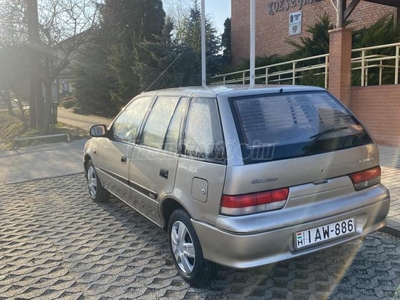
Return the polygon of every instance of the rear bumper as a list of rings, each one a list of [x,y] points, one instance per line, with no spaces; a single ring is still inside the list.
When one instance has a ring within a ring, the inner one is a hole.
[[[383,186],[379,186],[380,194],[373,203],[329,217],[324,217],[318,218],[318,208],[314,213],[314,220],[304,222],[301,215],[297,224],[285,227],[276,228],[276,224],[271,225],[271,230],[247,234],[242,232],[240,234],[231,231],[221,230],[214,226],[193,220],[192,221],[202,246],[204,258],[219,264],[239,269],[255,267],[272,263],[288,259],[307,254],[352,240],[378,230],[386,225],[386,217],[389,211],[390,205],[390,199],[389,192]],[[356,232],[352,234],[334,239],[298,250],[295,249],[294,242],[294,236],[296,232],[313,228],[348,219],[354,218],[356,226]],[[321,212],[322,216],[327,212]]]

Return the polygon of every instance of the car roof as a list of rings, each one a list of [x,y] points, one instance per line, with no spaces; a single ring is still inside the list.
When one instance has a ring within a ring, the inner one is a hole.
[[[249,95],[284,92],[316,91],[326,90],[320,87],[310,86],[282,85],[256,85],[253,89],[248,85],[212,85],[204,87],[200,86],[184,87],[166,89],[162,90],[153,91],[145,93],[147,95],[154,95],[159,94],[173,96],[211,97],[221,96],[230,97],[235,97]]]

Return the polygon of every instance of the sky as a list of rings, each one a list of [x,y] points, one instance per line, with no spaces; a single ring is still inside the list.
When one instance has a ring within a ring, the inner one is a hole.
[[[205,0],[206,14],[212,18],[214,24],[220,33],[222,34],[224,30],[224,22],[226,18],[231,17],[231,0]]]
[[[206,14],[209,18],[214,24],[217,30],[222,34],[224,30],[224,23],[226,19],[231,16],[231,0],[205,0]],[[167,14],[177,19],[181,19],[183,11],[188,11],[194,0],[163,0],[163,7]],[[198,0],[200,5],[202,0]]]

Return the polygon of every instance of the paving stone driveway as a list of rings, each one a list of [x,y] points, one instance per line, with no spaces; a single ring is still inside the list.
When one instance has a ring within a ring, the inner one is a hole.
[[[391,233],[394,230],[398,232],[393,232],[398,236],[400,236],[400,148],[383,146],[380,146],[380,163],[382,170],[382,183],[390,190],[391,200],[391,207],[387,218]]]
[[[221,267],[207,289],[196,289],[189,286],[178,276],[171,260],[167,242],[167,235],[160,229],[116,199],[102,204],[93,203],[87,195],[83,174],[0,186],[0,299],[33,299],[130,299],[134,298],[147,299],[252,299],[389,299],[400,297],[400,240],[382,233],[370,234],[364,241],[359,240],[305,257],[246,271],[237,271]]]

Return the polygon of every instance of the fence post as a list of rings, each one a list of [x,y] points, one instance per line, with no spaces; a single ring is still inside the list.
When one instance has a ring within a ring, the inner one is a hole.
[[[365,86],[365,76],[364,78],[365,72],[365,50],[362,50],[361,63],[361,85],[362,87]]]
[[[384,61],[380,60],[379,76],[379,85],[382,85],[383,67],[383,62]]]
[[[265,80],[266,85],[268,85],[268,79],[269,73],[269,69],[267,66],[266,69],[265,74],[266,78],[266,82]]]
[[[296,62],[293,62],[292,66],[293,70],[292,75],[292,85],[295,85],[296,83]]]
[[[328,87],[328,80],[329,64],[329,57],[328,53],[325,57],[325,89],[329,88]]]
[[[400,54],[400,47],[398,44],[396,47],[396,52],[395,69],[395,84],[398,84],[399,82],[399,64],[400,56],[399,58]]]
[[[245,72],[243,72],[243,82],[242,80],[244,86],[246,84],[245,73]]]

